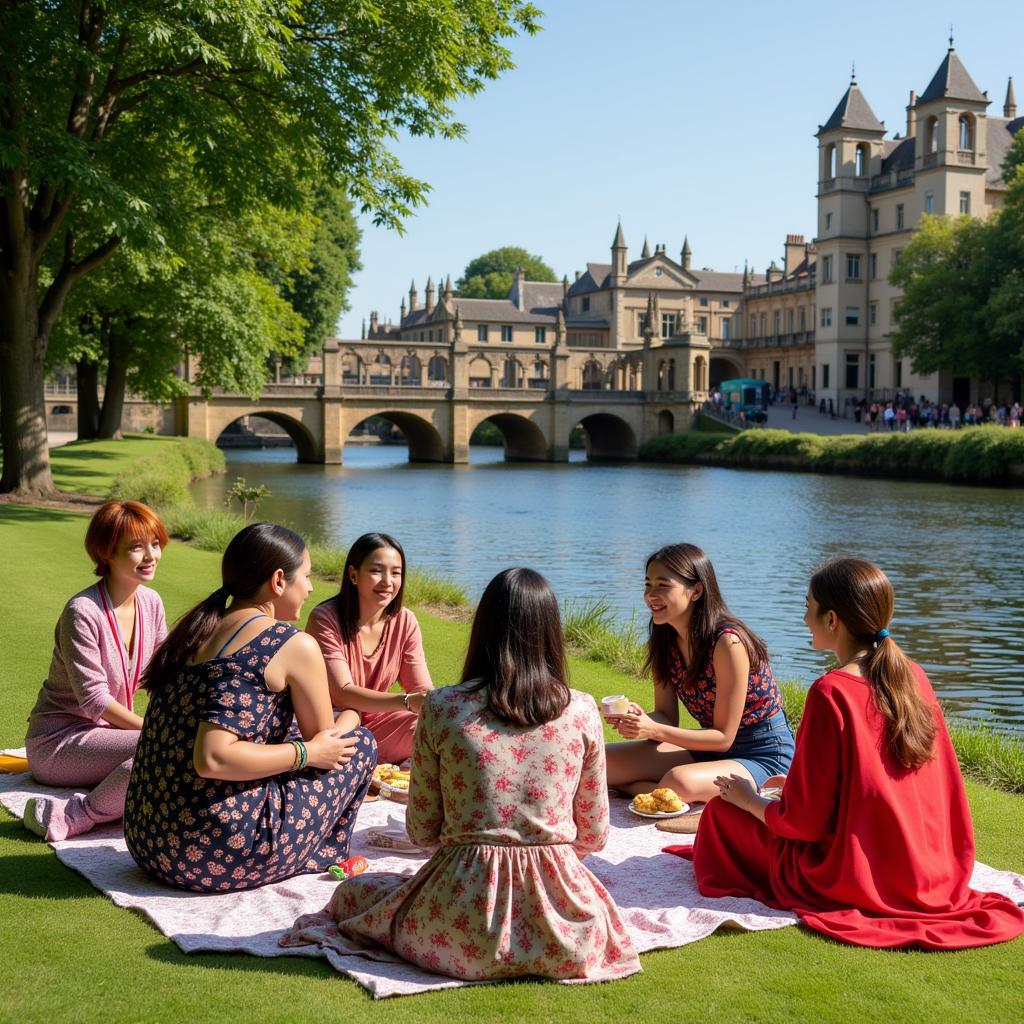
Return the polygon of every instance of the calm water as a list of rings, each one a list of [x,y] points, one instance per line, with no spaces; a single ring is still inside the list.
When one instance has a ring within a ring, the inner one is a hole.
[[[470,466],[409,465],[405,447],[346,447],[343,467],[298,466],[291,449],[228,452],[228,476],[194,484],[197,503],[221,504],[226,483],[236,475],[268,485],[273,495],[262,504],[259,517],[286,522],[307,534],[342,546],[369,529],[393,533],[403,542],[409,562],[457,579],[475,600],[495,571],[516,563],[543,570],[561,598],[605,598],[623,620],[646,622],[641,597],[644,557],[657,546],[680,539],[696,543],[710,554],[731,609],[768,640],[777,676],[811,680],[823,670],[823,657],[810,649],[802,617],[808,571],[821,560],[839,554],[858,554],[881,564],[896,586],[895,639],[926,669],[944,701],[960,715],[1024,732],[1024,492],[922,483],[691,467],[587,465],[580,452],[569,465],[504,464],[500,449],[474,449]]]

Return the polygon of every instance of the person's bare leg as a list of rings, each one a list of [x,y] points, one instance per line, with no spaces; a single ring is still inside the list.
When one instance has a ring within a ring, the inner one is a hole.
[[[669,771],[692,762],[692,757],[685,749],[669,744],[656,744],[647,740],[606,744],[607,776],[609,786],[629,795],[650,791],[658,785],[658,781]]]
[[[737,774],[754,782],[753,778],[748,770],[736,761],[727,760],[705,762],[693,762],[675,767],[666,772],[656,785],[671,788],[687,803],[705,803],[720,792],[714,784],[714,779],[722,775]]]

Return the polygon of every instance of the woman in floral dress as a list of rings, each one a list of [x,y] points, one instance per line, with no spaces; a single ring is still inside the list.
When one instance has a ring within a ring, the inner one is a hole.
[[[342,937],[379,945],[428,970],[471,981],[533,975],[562,979],[611,979],[640,971],[639,961],[612,897],[580,860],[605,845],[609,827],[601,719],[592,698],[567,687],[558,604],[545,579],[529,569],[510,569],[498,575],[487,587],[476,612],[461,684],[428,694],[415,736],[407,828],[412,841],[437,850],[415,875],[366,874],[340,883],[324,912],[300,918],[281,942],[286,945],[318,944],[350,952]]]
[[[635,702],[627,713],[608,720],[628,742],[608,745],[608,784],[631,795],[660,787],[672,788],[686,802],[706,802],[718,794],[715,778],[735,771],[758,787],[789,770],[795,741],[783,711],[780,693],[774,680],[764,642],[730,612],[721,595],[712,564],[704,552],[694,545],[681,543],[663,547],[647,558],[644,597],[651,614],[647,662],[655,683],[655,711],[649,715]],[[679,728],[679,702],[696,719],[699,728]]]
[[[359,727],[355,711],[333,718],[323,658],[314,639],[280,620],[295,620],[311,590],[309,553],[299,535],[268,523],[243,528],[229,544],[222,562],[223,586],[185,615],[150,662],[143,680],[150,697],[127,794],[124,819],[127,848],[143,870],[170,885],[194,891],[223,892],[257,887],[302,873],[323,871],[334,861],[348,856],[352,827],[377,763],[373,735]],[[288,736],[293,717],[298,721],[298,735]]]

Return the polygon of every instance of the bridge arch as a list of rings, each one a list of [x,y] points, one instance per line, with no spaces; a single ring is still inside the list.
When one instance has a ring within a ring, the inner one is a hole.
[[[579,421],[585,432],[587,457],[590,461],[635,459],[638,451],[638,442],[633,428],[622,418],[612,413],[600,412],[586,416]]]
[[[725,380],[744,376],[744,367],[741,359],[731,354],[715,353],[711,357],[709,363],[709,379],[708,383],[712,389]]]
[[[413,412],[385,409],[368,412],[359,419],[359,424],[372,417],[378,417],[394,424],[402,433],[407,441],[410,462],[445,462],[445,443],[436,427],[428,420]]]
[[[219,439],[226,429],[239,420],[248,417],[259,417],[268,420],[284,429],[294,444],[298,461],[304,463],[315,463],[323,461],[320,445],[307,426],[294,417],[282,412],[274,410],[256,408],[237,413],[232,412],[231,418],[221,425],[214,440]]]
[[[473,421],[470,434],[483,422],[493,423],[501,433],[504,441],[504,453],[506,461],[548,461],[550,447],[548,439],[540,426],[525,416],[507,412],[481,416]]]

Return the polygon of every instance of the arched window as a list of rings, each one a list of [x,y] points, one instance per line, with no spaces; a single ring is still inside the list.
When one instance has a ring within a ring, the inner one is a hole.
[[[825,178],[835,178],[837,167],[837,156],[835,144],[830,144],[826,147],[825,154]]]
[[[925,152],[929,154],[938,152],[938,117],[932,116],[926,121],[925,142]]]
[[[962,114],[959,118],[959,148],[962,150],[973,150],[974,144],[973,119],[968,114]]]
[[[518,362],[515,358],[510,356],[504,362],[501,386],[505,388],[516,388],[520,386],[520,366]]]
[[[428,365],[428,382],[431,384],[442,384],[447,383],[448,367],[448,363],[444,356],[435,355],[430,358]]]
[[[857,145],[855,156],[855,175],[858,177],[864,177],[867,173],[868,149],[866,145],[862,143]]]
[[[601,390],[603,375],[601,364],[595,360],[588,360],[583,368],[582,375],[582,388],[588,390]]]
[[[413,354],[407,354],[401,358],[399,369],[399,384],[407,386],[421,386],[422,382],[422,367],[419,358]]]

